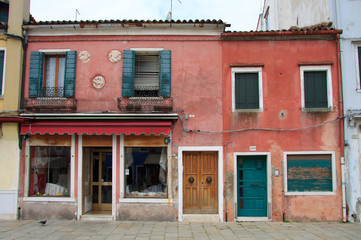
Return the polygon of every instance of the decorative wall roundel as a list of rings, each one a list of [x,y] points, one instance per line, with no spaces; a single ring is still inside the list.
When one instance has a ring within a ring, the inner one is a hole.
[[[85,63],[89,61],[90,61],[90,57],[91,57],[89,52],[87,51],[81,51],[78,55],[78,59],[83,63]]]
[[[92,83],[94,88],[99,89],[103,88],[105,85],[105,78],[103,76],[99,75],[96,76],[92,79]]]
[[[118,50],[111,50],[108,55],[109,59],[110,62],[115,63],[120,61],[121,59],[121,52]]]

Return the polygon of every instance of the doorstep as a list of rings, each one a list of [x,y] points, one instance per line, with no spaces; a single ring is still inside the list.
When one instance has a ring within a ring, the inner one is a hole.
[[[85,214],[87,215],[82,215],[80,216],[80,220],[89,221],[113,221],[113,216],[111,215],[94,214]]]
[[[219,215],[217,214],[183,214],[183,222],[219,222]]]

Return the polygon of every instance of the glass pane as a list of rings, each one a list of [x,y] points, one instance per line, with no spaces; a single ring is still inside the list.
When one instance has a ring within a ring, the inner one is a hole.
[[[110,153],[103,153],[102,156],[102,182],[112,182],[112,154]]]
[[[45,84],[45,89],[46,87],[44,94],[46,96],[54,96],[55,79],[56,65],[56,57],[47,57],[46,60],[46,65]]]
[[[101,187],[102,193],[102,203],[112,203],[112,186],[103,186]]]
[[[131,197],[167,197],[167,152],[166,148],[148,147],[143,148],[125,148],[125,167],[126,169],[125,174],[126,192],[126,196]]]
[[[98,182],[99,180],[99,154],[98,152],[94,152],[93,155],[93,182]]]
[[[70,190],[70,147],[31,147],[31,151],[30,166],[31,166],[30,179],[29,196],[69,196]]]
[[[64,85],[65,67],[65,57],[59,57],[59,61],[58,78],[58,88],[57,95],[58,97],[63,96],[64,90]]]
[[[98,186],[95,186],[93,185],[92,189],[93,187],[93,192],[92,197],[93,195],[92,203],[98,203],[99,201],[99,199],[98,194],[99,196],[98,189],[99,189]]]

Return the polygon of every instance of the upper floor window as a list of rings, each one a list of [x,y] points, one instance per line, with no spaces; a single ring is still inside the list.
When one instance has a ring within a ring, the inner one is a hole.
[[[167,50],[151,49],[137,49],[133,50],[123,50],[123,68],[122,91],[122,96],[127,97],[170,97],[171,87],[171,51]]]
[[[360,43],[356,45],[356,63],[357,65],[356,64],[357,80],[357,90],[360,91],[361,91],[361,43]]]
[[[45,51],[31,52],[29,82],[29,97],[74,97],[75,91],[76,62],[77,55],[76,51],[58,50],[43,50]]]
[[[232,108],[234,112],[249,111],[263,111],[262,84],[262,69],[258,67],[255,68],[232,68],[232,86],[233,90],[232,97]]]
[[[331,68],[330,66],[301,66],[300,69],[301,78],[302,100],[302,109],[313,110],[320,110],[325,109],[332,110],[332,105]]]
[[[5,76],[5,50],[1,50],[0,48],[0,95],[4,95],[4,84],[5,80],[4,82]]]

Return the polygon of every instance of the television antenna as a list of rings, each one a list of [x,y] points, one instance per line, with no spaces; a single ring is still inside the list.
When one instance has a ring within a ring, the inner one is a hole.
[[[172,20],[172,1],[174,0],[171,0],[171,7],[170,11],[167,16],[167,20],[170,21]],[[177,1],[182,4],[183,3],[179,0]]]
[[[77,21],[77,18],[79,14],[80,16],[80,11],[79,13],[78,9],[76,9],[75,17],[75,21]]]

